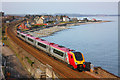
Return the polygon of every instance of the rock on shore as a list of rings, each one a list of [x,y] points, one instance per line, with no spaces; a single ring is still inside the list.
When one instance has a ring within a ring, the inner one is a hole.
[[[56,32],[59,31],[66,29],[70,29],[69,28],[65,26],[57,27],[59,26],[55,26],[53,27],[47,28],[37,31],[31,32],[27,32],[30,34],[36,37],[45,37],[51,35]]]
[[[99,23],[106,22],[111,22],[109,21],[102,21],[98,22],[90,22],[80,23],[76,23],[68,24],[65,26],[55,26],[47,28],[41,29],[39,31],[37,30],[27,31],[27,33],[36,37],[44,37],[49,36],[56,32],[66,29],[70,29],[70,26],[75,26],[85,24]]]

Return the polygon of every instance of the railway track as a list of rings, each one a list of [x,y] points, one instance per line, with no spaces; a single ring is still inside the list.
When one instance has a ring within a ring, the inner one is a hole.
[[[14,41],[14,42],[25,50],[37,59],[44,64],[48,64],[53,67],[53,70],[58,73],[58,74],[64,78],[70,78],[68,79],[73,78],[77,79],[80,78],[84,78],[89,79],[93,78],[97,79],[97,78],[88,74],[84,72],[80,72],[70,69],[72,68],[67,67],[67,65],[63,63],[61,63],[61,62],[56,60],[51,57],[50,57],[46,54],[45,53],[45,52],[37,50],[37,49],[21,40],[17,37],[16,36],[14,29],[14,27],[9,27],[6,29],[6,33],[9,38]]]

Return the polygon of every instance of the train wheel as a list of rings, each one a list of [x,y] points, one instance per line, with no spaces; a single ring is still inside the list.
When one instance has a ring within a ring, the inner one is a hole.
[[[78,71],[81,72],[83,71],[83,65],[78,65],[77,68]]]
[[[76,69],[80,72],[82,72],[82,70],[80,69]]]

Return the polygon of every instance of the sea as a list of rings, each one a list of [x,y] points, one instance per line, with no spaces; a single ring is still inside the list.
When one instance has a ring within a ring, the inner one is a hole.
[[[112,22],[97,23],[85,24],[77,26],[73,26],[69,27],[72,29],[68,29],[57,32],[54,34],[50,36],[46,37],[41,37],[44,39],[50,42],[51,42],[64,46],[68,48],[73,49],[77,51],[82,52],[85,58],[86,62],[90,62],[96,67],[101,67],[106,70],[118,76],[118,17],[116,16],[96,16],[92,17],[86,17],[89,19],[96,18],[94,19],[101,20],[107,20]],[[84,17],[78,17],[77,18],[81,19]]]

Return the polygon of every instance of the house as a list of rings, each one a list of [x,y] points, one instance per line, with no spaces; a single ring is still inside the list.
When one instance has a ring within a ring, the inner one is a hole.
[[[55,21],[57,22],[61,22],[62,20],[60,16],[54,16]]]
[[[97,21],[94,17],[91,21],[95,22],[96,21]]]
[[[35,21],[39,19],[41,17],[37,16],[34,18]]]
[[[8,21],[7,19],[6,23],[10,23],[9,19]]]
[[[35,21],[31,21],[31,25],[35,25],[37,23]]]
[[[72,18],[73,23],[74,22],[78,22],[78,19],[76,18]]]
[[[41,17],[38,16],[33,19],[36,21],[36,24],[41,24],[46,23],[47,20],[48,22],[48,18],[45,19],[43,16]]]
[[[83,18],[83,21],[88,22],[89,20],[87,18]]]
[[[71,19],[67,16],[63,17],[63,19],[64,22],[69,22],[70,20]]]
[[[22,23],[19,27],[18,25],[18,29],[28,29],[32,27],[30,23],[27,21],[27,23]]]
[[[2,16],[3,17],[4,16],[4,12],[0,12],[0,18]]]
[[[19,26],[18,25],[18,29],[28,29],[26,25],[23,23]]]
[[[31,27],[31,25],[27,20],[27,24],[26,22],[25,25],[28,29],[29,28]]]

